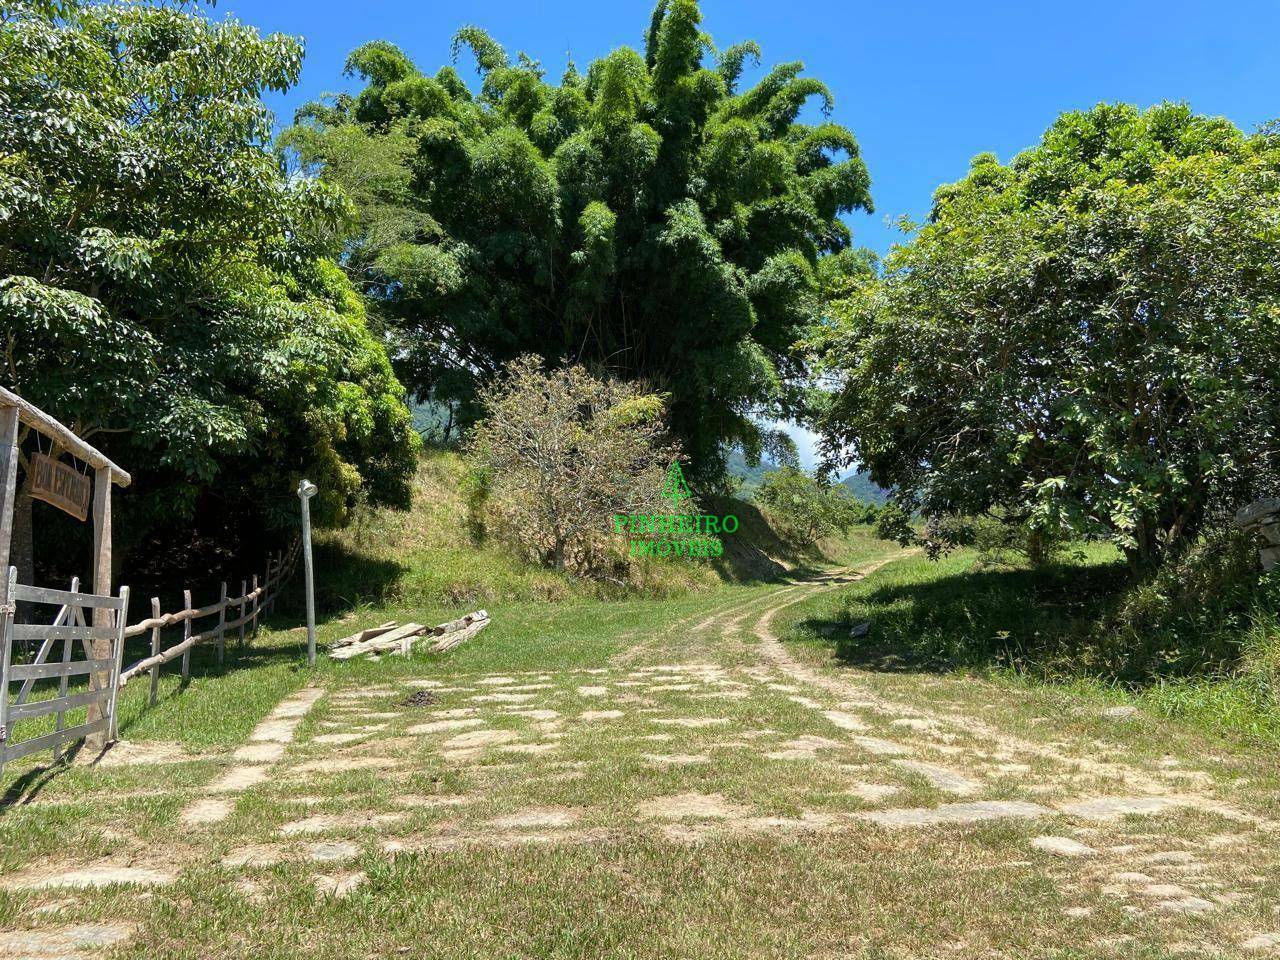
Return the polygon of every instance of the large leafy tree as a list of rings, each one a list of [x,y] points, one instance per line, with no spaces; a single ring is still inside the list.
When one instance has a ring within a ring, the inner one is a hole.
[[[295,478],[304,472],[321,484],[320,519],[338,522],[363,489],[374,500],[404,502],[417,439],[384,349],[367,328],[361,299],[340,271],[324,262],[349,215],[346,203],[327,185],[288,179],[269,147],[270,119],[260,96],[295,82],[302,57],[297,40],[262,35],[232,20],[213,22],[192,4],[8,2],[0,24],[0,339],[5,355],[0,381],[51,413],[131,470],[138,482],[120,503],[125,545],[161,525],[171,538],[197,518],[209,533],[247,532],[283,525]],[[17,545],[29,547],[31,506],[19,499]]]
[[[743,69],[761,54],[752,41],[717,52],[704,32],[695,0],[659,0],[643,52],[622,46],[581,73],[571,64],[556,85],[524,54],[513,59],[480,28],[466,27],[455,38],[455,51],[470,49],[482,80],[474,93],[449,66],[428,77],[388,42],[371,43],[354,51],[346,67],[368,84],[357,96],[340,96],[304,109],[286,139],[306,167],[345,187],[360,207],[361,235],[348,251],[350,272],[401,336],[403,374],[419,395],[456,405],[466,421],[476,390],[511,358],[533,352],[552,362],[579,362],[670,394],[671,426],[702,477],[719,473],[725,444],[736,441],[755,454],[769,437],[757,425],[757,414],[792,415],[804,408],[803,367],[792,346],[819,312],[819,258],[849,246],[850,234],[840,215],[870,206],[868,175],[851,132],[831,122],[800,123],[801,108],[815,97],[826,116],[833,106],[830,91],[795,63],[780,64],[749,89],[739,90]]]
[[[1139,566],[1158,560],[1196,533],[1216,509],[1231,511],[1275,479],[1280,443],[1280,138],[1263,133],[1248,137],[1224,119],[1194,115],[1185,105],[1165,104],[1144,111],[1118,104],[1062,115],[1038,144],[1007,165],[981,154],[964,180],[938,189],[928,222],[886,261],[883,277],[862,284],[837,310],[824,342],[827,369],[841,381],[824,422],[828,447],[868,465],[876,483],[893,487],[906,514],[992,513],[1047,533],[1109,537]]]

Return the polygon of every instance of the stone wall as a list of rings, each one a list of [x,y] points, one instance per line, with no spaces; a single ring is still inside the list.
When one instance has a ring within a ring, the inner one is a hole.
[[[1259,501],[1240,510],[1235,517],[1235,525],[1244,531],[1255,534],[1260,538],[1260,555],[1264,570],[1270,570],[1280,564],[1280,498],[1271,498]]]

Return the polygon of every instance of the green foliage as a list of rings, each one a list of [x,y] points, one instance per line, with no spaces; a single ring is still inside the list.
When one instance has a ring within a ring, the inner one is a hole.
[[[933,518],[919,540],[933,558],[942,552],[958,546],[971,547],[977,552],[979,562],[983,564],[1010,565],[1022,562],[1038,565],[1063,561],[1071,550],[1070,543],[1051,536],[1024,521],[993,515],[970,516],[951,516]]]
[[[699,478],[720,478],[725,446],[738,442],[753,459],[771,441],[752,414],[790,415],[806,408],[802,362],[792,346],[819,315],[826,282],[860,262],[845,259],[823,268],[823,254],[844,251],[851,239],[839,215],[870,207],[868,176],[852,134],[833,123],[799,124],[798,111],[814,96],[830,111],[830,93],[793,63],[779,67],[749,91],[736,90],[744,67],[761,53],[754,43],[737,44],[715,58],[694,0],[664,0],[655,8],[644,53],[623,46],[580,72],[571,64],[558,84],[548,82],[540,65],[522,55],[512,58],[485,32],[469,25],[457,33],[454,52],[470,51],[481,79],[473,95],[449,66],[428,77],[387,42],[369,44],[352,53],[347,69],[368,82],[363,92],[305,108],[283,141],[307,169],[347,189],[359,208],[360,234],[349,249],[348,267],[397,336],[405,379],[418,395],[451,404],[465,423],[476,418],[475,393],[510,359],[533,352],[551,362],[579,362],[627,380],[645,380],[670,395],[670,422]]]
[[[1144,112],[1119,104],[1061,116],[1038,145],[1005,166],[989,155],[977,156],[966,179],[938,190],[928,224],[886,260],[883,278],[855,283],[820,342],[827,370],[842,382],[823,418],[830,446],[847,449],[910,512],[928,517],[997,511],[1052,536],[1103,536],[1124,550],[1135,568],[1156,561],[1196,535],[1210,517],[1236,509],[1279,481],[1280,415],[1274,384],[1280,357],[1280,139],[1263,134],[1247,137],[1225,120],[1194,115],[1184,105],[1164,104]]]
[[[846,532],[852,525],[873,523],[878,512],[875,506],[855,500],[845,487],[824,485],[794,466],[784,466],[765,475],[753,498],[768,512],[782,533],[794,542],[809,545],[837,531]]]
[[[618,514],[659,513],[660,497],[677,497],[684,485],[675,461],[679,449],[666,443],[662,400],[624,382],[598,379],[578,365],[546,371],[537,357],[528,356],[513,362],[481,393],[486,416],[477,424],[469,442],[468,459],[474,473],[482,479],[483,497],[473,498],[474,509],[483,508],[501,534],[529,557],[556,569],[598,574],[605,559],[600,547],[615,532],[613,517]]]
[[[1260,574],[1256,542],[1234,530],[1216,529],[1127,590],[1114,610],[1097,626],[1097,636],[1129,652],[1130,662],[1151,673],[1202,673],[1225,675],[1242,664],[1242,642],[1259,618],[1280,613],[1280,577]]]
[[[268,147],[271,120],[260,97],[296,82],[302,55],[300,42],[280,35],[265,37],[234,20],[213,21],[187,4],[65,3],[56,17],[47,4],[17,2],[0,24],[0,275],[0,336],[7,352],[2,382],[63,421],[133,472],[137,482],[121,501],[120,529],[127,545],[162,525],[169,535],[197,515],[212,534],[231,517],[249,531],[296,522],[292,488],[303,473],[320,483],[317,520],[340,523],[359,495],[376,502],[406,503],[417,443],[384,348],[369,332],[360,299],[340,271],[325,262],[350,215],[346,203],[327,184],[285,177]]]

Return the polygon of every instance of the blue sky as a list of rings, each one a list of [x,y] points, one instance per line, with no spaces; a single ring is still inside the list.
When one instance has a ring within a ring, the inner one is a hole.
[[[973,154],[992,150],[1003,160],[1034,143],[1058,113],[1111,99],[1149,105],[1164,99],[1188,101],[1197,111],[1227,117],[1247,130],[1280,115],[1280,9],[1275,0],[1223,2],[1051,2],[997,0],[980,4],[934,2],[804,4],[753,0],[703,0],[704,27],[720,47],[748,38],[761,42],[767,64],[799,59],[836,94],[835,120],[854,130],[871,173],[876,213],[849,218],[857,242],[883,253],[900,236],[885,220],[924,215],[935,186],[962,177]],[[300,87],[269,100],[285,124],[298,105],[325,92],[355,88],[340,73],[348,51],[367,40],[387,39],[398,44],[426,71],[449,62],[452,33],[468,22],[484,27],[511,52],[525,50],[558,77],[570,50],[580,66],[622,44],[640,46],[653,4],[646,0],[498,0],[439,3],[409,0],[219,0],[216,16],[233,15],[268,32],[282,31],[305,38],[307,55]]]

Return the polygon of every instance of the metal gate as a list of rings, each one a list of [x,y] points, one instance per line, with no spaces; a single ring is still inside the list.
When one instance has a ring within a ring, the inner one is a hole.
[[[108,741],[116,736],[116,705],[129,591],[123,587],[118,598],[79,592],[76,580],[69,591],[33,587],[17,583],[16,568],[9,568],[7,602],[0,611],[0,769],[8,762],[50,748],[58,760],[64,745],[104,731]],[[16,623],[15,610],[17,603],[58,608],[52,623]],[[20,742],[14,734],[17,724],[30,720],[37,734]],[[85,709],[85,719],[73,726],[66,725],[66,713]],[[15,643],[30,647],[39,642],[32,659],[15,652]],[[61,640],[61,659],[51,659]],[[52,730],[48,730],[50,716],[55,717]],[[42,690],[36,688],[42,681],[49,681]],[[76,659],[77,647],[84,656]],[[57,683],[56,694],[49,686]]]

